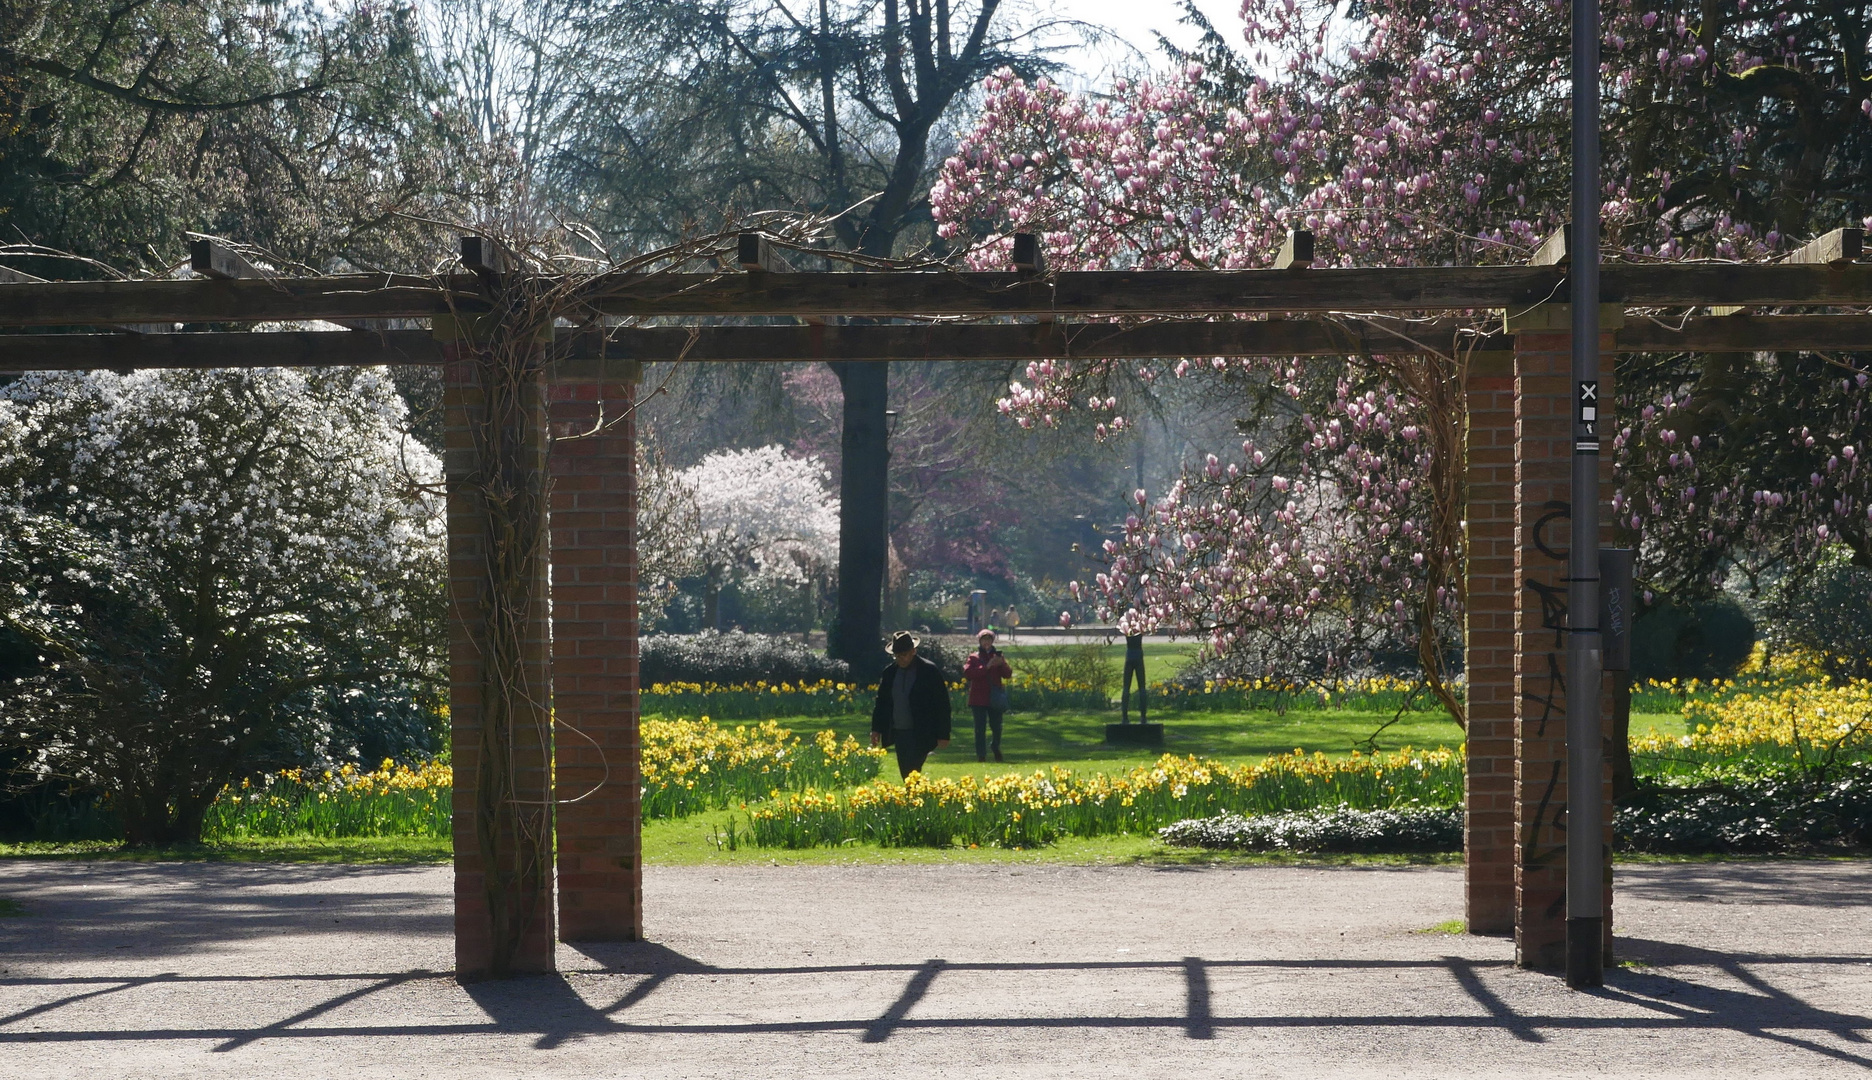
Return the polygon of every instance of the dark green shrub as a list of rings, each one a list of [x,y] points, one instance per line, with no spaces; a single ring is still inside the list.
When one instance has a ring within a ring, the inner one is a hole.
[[[728,685],[765,680],[770,683],[789,682],[850,681],[853,675],[845,662],[829,658],[797,639],[783,636],[707,631],[692,635],[650,635],[640,641],[640,683],[645,686],[674,682],[713,683]],[[888,658],[880,656],[877,668],[881,671]]]
[[[1757,636],[1754,621],[1735,600],[1723,596],[1712,600],[1681,604],[1666,598],[1640,612],[1632,628],[1632,676],[1636,680],[1702,679],[1732,678],[1751,653]]]
[[[1616,813],[1613,826],[1621,850],[1652,853],[1756,853],[1804,851],[1819,847],[1872,847],[1872,762],[1853,762],[1830,774],[1792,770],[1758,777],[1654,781],[1644,784]]]
[[[1872,677],[1872,570],[1839,561],[1819,568],[1800,588],[1783,590],[1773,603],[1774,615],[1768,636],[1773,646],[1800,648],[1817,656],[1829,676],[1837,680]]]

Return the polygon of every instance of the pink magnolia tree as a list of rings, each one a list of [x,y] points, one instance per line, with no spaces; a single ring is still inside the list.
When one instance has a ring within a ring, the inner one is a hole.
[[[1244,0],[1241,50],[1213,37],[1178,70],[1095,97],[1002,74],[988,80],[982,114],[944,166],[931,197],[940,235],[1002,237],[974,249],[980,265],[1003,264],[1010,233],[1039,233],[1056,268],[1266,266],[1288,228],[1313,229],[1325,265],[1516,262],[1561,221],[1568,200],[1565,3],[1369,0],[1356,20],[1317,0]],[[1261,443],[1209,455],[1160,500],[1142,502],[1104,552],[1107,565],[1093,586],[1107,613],[1133,631],[1173,626],[1230,653],[1254,642],[1290,655],[1295,639],[1311,639],[1329,668],[1386,645],[1413,644],[1429,684],[1460,721],[1463,713],[1443,674],[1462,604],[1461,357],[1356,356],[1338,365],[1271,359],[1126,364],[1057,360],[1032,364],[1001,405],[1023,425],[1056,426],[1070,409],[1099,412],[1099,437],[1124,431],[1136,392],[1163,378],[1200,378],[1240,392]],[[1872,131],[1861,63],[1865,12],[1790,0],[1710,6],[1621,0],[1606,10],[1602,81],[1607,97],[1604,221],[1609,255],[1624,258],[1762,258],[1821,228],[1862,220],[1857,185],[1872,160]],[[1866,470],[1859,469],[1867,375],[1851,362],[1781,355],[1738,362],[1669,357],[1620,370],[1618,523],[1657,587],[1692,592],[1744,572],[1795,572],[1816,546],[1838,542],[1872,565]],[[1741,387],[1783,393],[1739,430],[1720,421]]]

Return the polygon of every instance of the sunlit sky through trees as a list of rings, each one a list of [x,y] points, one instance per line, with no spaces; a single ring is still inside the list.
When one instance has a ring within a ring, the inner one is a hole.
[[[1088,87],[1103,86],[1113,74],[1134,71],[1142,67],[1162,67],[1162,57],[1155,34],[1161,33],[1179,47],[1188,48],[1197,42],[1196,30],[1180,22],[1184,7],[1176,0],[1052,0],[1051,6],[1042,8],[1058,18],[1079,20],[1107,27],[1115,39],[1099,45],[1076,49],[1064,57]],[[1239,0],[1197,0],[1197,5],[1217,28],[1234,43],[1239,33]]]

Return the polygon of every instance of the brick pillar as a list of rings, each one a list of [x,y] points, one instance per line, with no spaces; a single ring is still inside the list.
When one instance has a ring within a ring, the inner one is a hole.
[[[1519,317],[1507,327],[1515,335],[1514,572],[1518,584],[1513,614],[1515,666],[1515,817],[1514,902],[1517,963],[1528,968],[1564,968],[1566,748],[1565,629],[1570,518],[1567,509],[1571,473],[1573,396],[1568,306],[1552,304]],[[1605,412],[1606,453],[1601,460],[1601,545],[1610,537],[1611,435],[1616,428]],[[1612,924],[1609,769],[1606,765],[1605,927],[1609,955]],[[1610,332],[1601,335],[1601,402],[1612,402],[1613,340]],[[1611,702],[1601,686],[1603,732],[1611,734]],[[1622,323],[1622,311],[1602,315],[1602,330],[1613,331]]]
[[[1511,352],[1472,355],[1466,384],[1465,513],[1467,574],[1464,637],[1464,660],[1468,721],[1465,737],[1465,920],[1469,934],[1508,935],[1515,924],[1514,836],[1514,685],[1515,663],[1514,610],[1516,587],[1514,551],[1514,378]]]
[[[551,864],[552,819],[550,697],[544,521],[545,444],[544,403],[538,378],[520,387],[521,407],[508,415],[506,436],[519,451],[509,459],[506,479],[537,492],[537,558],[533,580],[525,586],[513,637],[519,642],[515,694],[490,693],[489,642],[502,623],[494,604],[484,480],[491,470],[486,453],[487,392],[473,354],[450,341],[444,345],[445,465],[448,521],[451,743],[454,778],[452,816],[455,869],[456,970],[458,979],[554,971],[555,934]],[[485,782],[503,772],[510,780],[510,795],[489,814],[477,813],[477,798]],[[481,753],[491,719],[498,724],[504,715],[511,737],[489,741],[512,747],[506,761]]]
[[[638,630],[633,382],[562,377],[550,389],[552,498],[551,502],[554,698],[557,723],[559,933],[565,941],[636,941],[642,937],[641,821],[637,667]]]

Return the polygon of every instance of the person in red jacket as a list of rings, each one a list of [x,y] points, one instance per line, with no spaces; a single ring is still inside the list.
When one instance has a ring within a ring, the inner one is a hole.
[[[986,762],[991,744],[994,761],[1003,762],[1001,747],[1004,715],[1008,702],[1003,680],[1011,676],[1011,668],[1005,656],[995,648],[995,633],[985,629],[978,633],[978,650],[965,661],[963,677],[967,687],[967,702],[973,712],[978,762]],[[992,745],[988,740],[988,727],[992,725]]]

